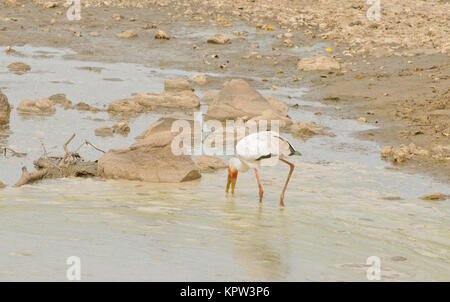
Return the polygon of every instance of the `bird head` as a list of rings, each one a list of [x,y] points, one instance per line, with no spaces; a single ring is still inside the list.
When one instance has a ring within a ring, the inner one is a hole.
[[[231,192],[234,193],[235,185],[237,180],[239,164],[240,163],[239,159],[235,158],[231,158],[228,164],[228,174],[227,181],[226,192],[228,192],[231,183]]]

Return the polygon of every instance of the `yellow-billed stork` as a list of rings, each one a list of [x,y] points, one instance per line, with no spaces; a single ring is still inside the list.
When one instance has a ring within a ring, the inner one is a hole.
[[[261,131],[249,135],[240,140],[237,144],[235,149],[236,157],[230,159],[228,163],[228,176],[226,190],[228,192],[231,183],[231,193],[234,194],[235,185],[237,180],[238,172],[247,172],[250,168],[254,170],[259,189],[259,201],[262,202],[263,192],[258,173],[258,168],[266,166],[273,166],[277,164],[279,160],[289,165],[290,169],[287,179],[280,197],[280,205],[284,207],[284,197],[287,186],[294,169],[294,164],[284,159],[283,157],[297,155],[301,155],[301,153],[295,150],[289,142],[288,140],[278,135],[278,133],[271,131]]]

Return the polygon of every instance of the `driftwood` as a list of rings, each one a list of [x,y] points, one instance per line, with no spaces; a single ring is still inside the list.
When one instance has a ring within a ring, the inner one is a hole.
[[[41,179],[45,177],[46,176],[48,171],[45,169],[32,172],[33,173],[28,172],[26,167],[23,167],[22,170],[22,175],[18,182],[14,185],[14,187],[18,187]]]
[[[76,135],[74,134],[64,143],[63,148],[66,153],[62,156],[48,156],[46,149],[43,143],[41,142],[44,155],[33,162],[36,169],[36,171],[29,173],[26,167],[22,167],[22,175],[18,182],[13,187],[18,187],[46,178],[84,177],[93,177],[98,175],[97,170],[97,162],[89,161],[84,161],[82,157],[78,154],[78,150],[85,145],[89,145],[102,152],[104,151],[96,147],[87,141],[84,142],[79,148],[74,151],[69,150],[68,146]]]
[[[4,147],[0,148],[2,154],[6,157],[8,150],[13,156],[20,157],[26,157],[27,155],[27,153],[24,153],[18,152],[13,149],[9,147]]]

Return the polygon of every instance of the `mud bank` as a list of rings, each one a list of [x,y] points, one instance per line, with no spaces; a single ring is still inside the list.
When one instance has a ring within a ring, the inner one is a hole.
[[[48,5],[49,1],[33,1],[37,4],[19,0],[3,3],[1,14],[3,19],[0,34],[0,44],[6,47],[9,54],[20,58],[21,54],[14,51],[14,46],[27,44],[73,49],[76,53],[65,55],[67,59],[146,64],[176,70],[180,65],[185,70],[218,73],[224,76],[262,77],[266,82],[256,83],[256,89],[268,84],[275,90],[279,87],[311,87],[308,99],[335,104],[336,117],[355,119],[375,125],[377,129],[361,133],[359,137],[379,142],[380,148],[386,144],[395,146],[412,143],[428,151],[429,156],[417,157],[395,168],[405,167],[427,172],[446,182],[450,181],[448,124],[449,116],[449,66],[448,45],[449,3],[438,1],[411,1],[406,4],[401,1],[382,3],[380,21],[369,21],[366,15],[369,5],[357,0],[339,1],[317,1],[313,3],[301,1],[229,1],[225,3],[221,1],[83,1],[81,21],[68,21],[63,1],[52,1],[56,5]],[[298,59],[319,56],[332,57],[338,65],[338,69],[305,71],[297,69]],[[207,43],[209,37],[224,32],[230,39],[228,43],[221,45]],[[156,39],[159,30],[166,31],[171,39]],[[132,37],[118,38],[117,33],[134,32]],[[209,84],[201,88],[217,87],[218,82],[212,79]]]

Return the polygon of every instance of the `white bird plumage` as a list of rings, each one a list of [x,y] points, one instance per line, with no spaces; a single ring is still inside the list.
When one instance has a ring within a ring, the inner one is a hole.
[[[278,133],[271,131],[264,131],[258,132],[249,135],[240,140],[236,146],[236,153],[237,157],[251,168],[257,168],[267,166],[273,166],[278,162],[278,158],[288,156],[291,152],[290,145],[286,139],[280,137]]]
[[[280,199],[280,204],[283,205],[284,194],[286,187],[294,168],[293,164],[283,159],[285,157],[295,155],[302,155],[297,151],[296,151],[288,141],[277,133],[272,131],[261,131],[247,136],[240,140],[236,146],[236,157],[230,159],[228,167],[229,172],[227,186],[227,193],[231,182],[233,194],[238,171],[245,172],[251,168],[254,169],[260,192],[260,201],[261,203],[263,193],[258,174],[258,168],[268,166],[273,166],[277,164],[279,159],[289,165],[291,169]]]

